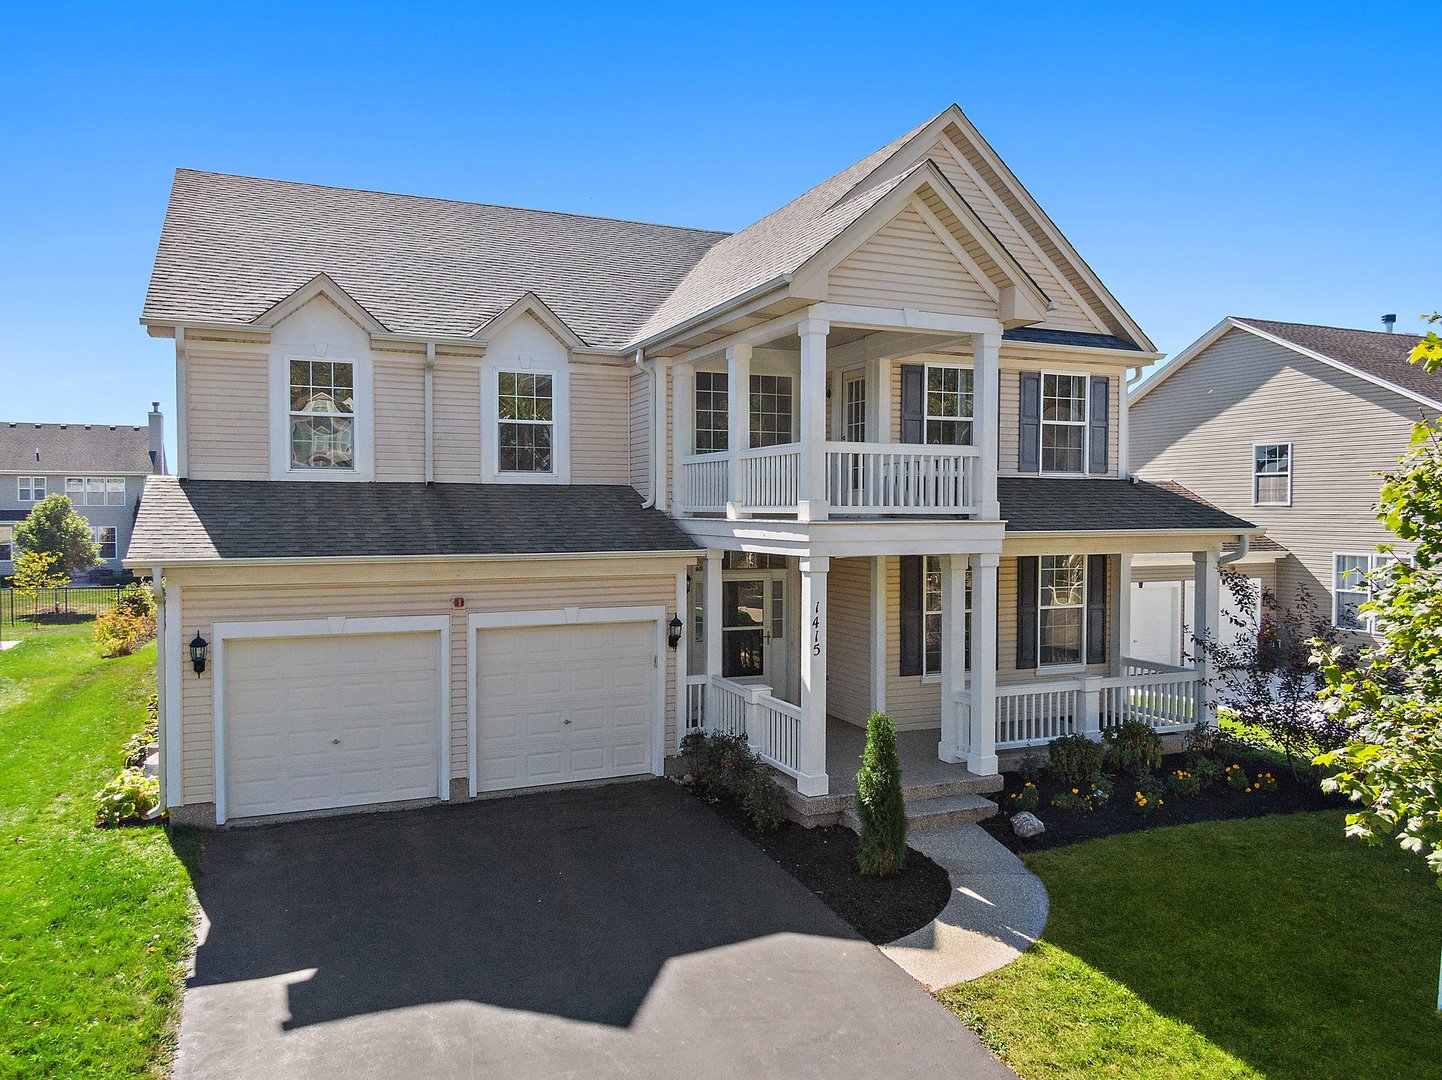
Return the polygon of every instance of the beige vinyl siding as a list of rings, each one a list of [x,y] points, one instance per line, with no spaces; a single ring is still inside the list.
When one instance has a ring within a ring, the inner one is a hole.
[[[433,389],[435,478],[438,482],[477,483],[481,482],[480,379],[478,366],[471,364],[438,364],[433,375]]]
[[[885,307],[914,307],[946,313],[996,317],[996,304],[915,210],[908,207],[840,264],[830,273],[828,293],[833,302]]]
[[[342,584],[304,584],[249,586],[203,584],[205,573],[197,571],[182,579],[182,617],[186,635],[199,631],[212,640],[214,622],[310,619],[330,616],[369,617],[450,614],[451,685],[451,778],[464,778],[467,772],[468,729],[467,615],[472,612],[605,607],[660,606],[669,612],[675,607],[675,571],[656,573],[639,560],[629,571],[606,577],[527,577],[525,563],[515,564],[514,576],[477,579],[459,565],[435,567],[435,577],[422,582],[386,580],[382,574],[371,580]],[[182,798],[187,804],[214,800],[213,741],[213,679],[208,675],[182,677]],[[675,754],[675,720],[674,715],[675,651],[666,651],[666,754]],[[465,597],[465,609],[452,608],[453,596]]]
[[[374,465],[376,481],[423,481],[425,474],[424,423],[424,369],[417,361],[377,359],[374,364],[375,426]]]
[[[572,482],[579,484],[628,484],[630,480],[629,461],[630,453],[628,419],[630,408],[629,378],[626,367],[572,364],[570,370],[570,457]]]
[[[188,476],[195,479],[269,479],[269,413],[268,360],[265,350],[241,344],[228,347],[221,343],[196,344],[187,347],[186,369],[188,440]]]
[[[1035,248],[1021,237],[1009,216],[1003,213],[995,196],[979,187],[969,171],[960,165],[944,142],[937,142],[928,155],[1007,250],[1028,273],[1044,293],[1058,305],[1057,310],[1048,313],[1041,327],[1096,333],[1111,333],[1110,329],[1089,317],[1077,303],[1071,292],[1062,286],[1054,269],[1039,256]]]
[[[1117,476],[1120,457],[1120,417],[1124,390],[1120,373],[1096,367],[1084,369],[1075,364],[1035,357],[1020,357],[1006,356],[1001,362],[1000,383],[999,475],[1026,475],[1019,472],[1019,432],[1020,374],[1023,370],[1087,373],[1094,377],[1106,377],[1109,383],[1108,406],[1108,476]]]
[[[871,711],[871,648],[870,644],[871,572],[869,558],[833,559],[827,577],[828,604],[829,610],[827,648],[827,713],[853,724],[864,725]]]
[[[1278,596],[1285,605],[1301,592],[1308,592],[1330,613],[1334,553],[1365,553],[1391,538],[1372,513],[1380,485],[1377,474],[1394,467],[1422,407],[1407,398],[1240,330],[1232,330],[1136,403],[1130,414],[1130,468],[1148,480],[1175,480],[1218,506],[1259,525],[1291,554],[1277,565]],[[1252,456],[1254,443],[1291,442],[1294,498],[1290,507],[1252,506]]]
[[[649,376],[642,374],[633,374],[629,381],[629,413],[628,472],[630,485],[644,495],[650,493],[650,427]]]

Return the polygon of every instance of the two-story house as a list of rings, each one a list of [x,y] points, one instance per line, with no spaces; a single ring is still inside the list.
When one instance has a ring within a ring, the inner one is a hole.
[[[1356,608],[1369,597],[1369,574],[1386,563],[1376,546],[1395,541],[1375,516],[1382,474],[1395,468],[1417,421],[1442,415],[1442,378],[1407,362],[1419,336],[1228,316],[1138,386],[1131,394],[1130,449],[1132,469],[1149,480],[1178,482],[1220,508],[1258,523],[1267,533],[1238,560],[1236,567],[1288,608],[1304,596],[1339,628],[1366,636],[1374,629]],[[1185,565],[1173,558],[1149,555],[1137,568],[1138,589],[1133,595],[1133,630],[1142,634],[1135,651],[1158,659],[1179,656],[1192,638],[1184,623]]]
[[[142,319],[151,334],[176,340],[180,475],[150,482],[126,563],[162,581],[162,776],[174,818],[207,823],[369,804],[396,805],[663,771],[688,730],[740,730],[779,772],[800,815],[835,814],[866,715],[882,708],[939,769],[994,786],[1001,756],[1130,717],[1178,732],[1206,714],[1196,666],[1131,664],[1124,652],[1131,557],[1137,552],[1193,551],[1199,623],[1217,618],[1217,557],[1253,527],[1172,487],[1130,478],[1124,377],[1158,358],[1152,344],[958,108],[953,107],[736,234],[184,171],[177,174]]]
[[[35,504],[52,494],[65,494],[91,527],[101,557],[97,569],[119,572],[146,477],[166,472],[162,416],[155,402],[145,426],[128,426],[55,423],[0,423],[0,579],[8,576],[14,568],[13,526],[27,517]]]

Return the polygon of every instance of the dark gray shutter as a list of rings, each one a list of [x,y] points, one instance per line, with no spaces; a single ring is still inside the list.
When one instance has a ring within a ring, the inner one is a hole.
[[[1095,474],[1104,474],[1108,472],[1109,456],[1109,378],[1093,376],[1089,378],[1089,438],[1090,442],[1088,472]]]
[[[1020,372],[1018,471],[1026,473],[1039,473],[1040,468],[1041,376],[1039,372]]]
[[[1017,557],[1017,638],[1016,649],[1018,669],[1035,669],[1037,665],[1039,562],[1039,556]]]
[[[901,442],[908,444],[925,444],[925,366],[912,364],[901,366]]]
[[[900,556],[900,572],[899,634],[900,642],[900,676],[921,675],[923,670],[922,613],[922,590],[923,564],[921,556]]]
[[[1105,555],[1092,555],[1087,558],[1086,663],[1095,664],[1106,662],[1108,658],[1107,600],[1108,594],[1108,570],[1109,558]]]

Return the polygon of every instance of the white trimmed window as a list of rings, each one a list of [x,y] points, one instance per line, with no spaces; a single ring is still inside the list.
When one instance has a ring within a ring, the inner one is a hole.
[[[1253,504],[1257,506],[1290,506],[1292,501],[1292,447],[1290,443],[1255,444],[1253,450]]]
[[[925,421],[925,442],[929,445],[973,445],[974,388],[973,371],[968,368],[927,364],[926,370]]]
[[[13,557],[13,526],[8,524],[0,524],[0,561],[11,561]]]
[[[291,469],[350,470],[355,469],[355,365],[348,361],[293,359],[289,361],[289,440]]]
[[[729,428],[728,423],[728,375],[724,372],[697,371],[695,378],[695,410],[694,414],[695,452],[699,454],[724,451],[728,449]]]
[[[117,557],[117,528],[112,525],[92,528],[95,541],[99,548],[100,559],[112,560]]]
[[[18,502],[38,502],[47,497],[47,479],[43,476],[22,476],[17,478],[17,488]]]
[[[125,477],[67,477],[65,483],[65,493],[74,505],[107,506],[121,506],[125,504]]]
[[[792,381],[789,376],[754,374],[750,376],[750,428],[752,445],[758,447],[783,445],[792,442]]]
[[[498,469],[505,473],[554,473],[554,394],[553,379],[551,374],[502,370],[497,373]]]
[[[1045,473],[1085,473],[1088,457],[1088,376],[1084,374],[1044,373],[1041,384],[1040,449],[1040,472]]]
[[[1039,664],[1043,667],[1077,665],[1082,664],[1086,593],[1086,555],[1049,555],[1040,557],[1038,621]]]
[[[942,557],[932,555],[922,559],[923,676],[940,677],[942,664],[943,566]],[[965,576],[965,670],[970,670],[971,644],[971,576],[969,567]]]
[[[1338,553],[1334,555],[1333,606],[1333,624],[1340,629],[1376,633],[1376,618],[1359,610],[1362,604],[1369,602],[1389,566],[1396,561],[1394,556],[1378,552],[1363,554]]]

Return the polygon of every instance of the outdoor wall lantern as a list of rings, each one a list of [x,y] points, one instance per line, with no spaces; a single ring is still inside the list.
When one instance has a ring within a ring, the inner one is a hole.
[[[208,642],[198,633],[189,644],[190,656],[195,673],[199,676],[205,671],[208,648]]]
[[[683,624],[678,615],[673,615],[668,625],[668,644],[673,650],[677,649],[682,633]]]

